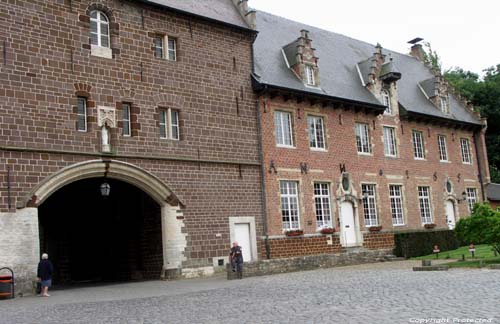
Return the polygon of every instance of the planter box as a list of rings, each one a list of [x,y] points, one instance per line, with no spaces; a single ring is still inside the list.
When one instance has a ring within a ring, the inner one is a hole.
[[[286,231],[285,234],[286,236],[291,237],[302,236],[304,234],[303,231],[304,230],[292,230],[290,231]]]
[[[337,231],[336,230],[335,228],[322,228],[320,231],[320,233],[324,235],[333,234]]]
[[[428,229],[432,229],[436,227],[436,224],[426,224],[425,223],[424,228]]]
[[[369,231],[372,232],[377,232],[381,230],[382,228],[382,226],[371,226],[373,227],[369,227]]]

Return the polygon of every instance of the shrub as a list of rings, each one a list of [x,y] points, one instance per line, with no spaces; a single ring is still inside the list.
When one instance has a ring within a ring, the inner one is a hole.
[[[457,249],[459,246],[458,242],[455,236],[454,231],[450,230],[431,231],[427,230],[425,231],[397,233],[395,235],[395,245],[394,254],[399,257],[403,257],[408,258],[421,256],[431,254],[433,250],[434,245],[438,245],[441,252]]]

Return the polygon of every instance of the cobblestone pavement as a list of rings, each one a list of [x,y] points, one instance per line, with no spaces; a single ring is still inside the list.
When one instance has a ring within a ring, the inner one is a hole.
[[[0,301],[0,323],[187,323],[392,323],[423,323],[424,319],[435,320],[431,323],[459,323],[455,320],[483,320],[487,323],[500,323],[500,270],[451,270],[447,272],[412,272],[411,268],[416,262],[400,261],[394,262],[334,268],[228,281],[221,277],[216,278],[162,282],[144,282],[65,290],[53,291],[51,298],[29,297]]]

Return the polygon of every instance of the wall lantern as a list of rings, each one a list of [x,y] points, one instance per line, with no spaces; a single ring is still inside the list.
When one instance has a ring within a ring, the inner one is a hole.
[[[466,200],[467,199],[467,195],[466,191],[463,191],[461,197],[461,199],[457,199],[458,202],[461,202]]]
[[[101,195],[104,197],[108,197],[110,193],[110,186],[109,184],[105,182],[106,183],[102,183],[100,187]]]

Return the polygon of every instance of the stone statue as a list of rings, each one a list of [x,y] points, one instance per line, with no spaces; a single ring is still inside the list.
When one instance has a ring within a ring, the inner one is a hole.
[[[102,138],[102,151],[105,152],[110,152],[110,147],[109,134],[109,130],[106,123],[102,126],[102,130],[101,134]]]

